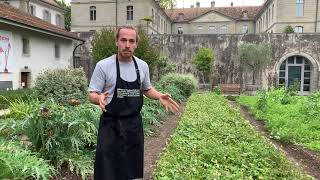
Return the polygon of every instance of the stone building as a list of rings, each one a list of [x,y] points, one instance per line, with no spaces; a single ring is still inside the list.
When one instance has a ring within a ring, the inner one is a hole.
[[[170,19],[163,9],[159,6],[159,1],[153,0],[136,0],[132,1],[128,0],[101,0],[97,1],[87,0],[72,0],[71,3],[71,30],[77,32],[82,32],[95,31],[105,27],[112,28],[123,25],[136,25],[140,24],[144,26],[149,34],[171,34],[171,23]]]
[[[309,33],[320,32],[319,25],[319,20],[320,16],[319,11],[319,0],[307,0],[309,1],[301,0],[293,0],[295,1],[287,0],[266,0],[261,9],[255,18],[256,32],[259,33],[263,32],[274,33],[281,33],[284,31],[285,27],[289,25],[294,28],[294,31],[298,33]]]
[[[297,0],[293,1],[289,0],[266,0],[262,6],[250,6],[234,7],[232,2],[229,7],[215,7],[215,1],[211,1],[211,7],[201,7],[200,1],[196,1],[196,6],[192,5],[190,8],[170,9],[164,9],[160,7],[159,0],[137,0],[133,1],[127,0],[101,0],[97,1],[87,0],[72,0],[71,4],[72,10],[72,30],[77,32],[94,31],[104,27],[114,27],[126,24],[130,24],[134,25],[143,24],[148,30],[148,34],[226,34],[230,33],[234,34],[243,33],[261,33],[265,32],[272,33],[282,33],[288,25],[292,26],[297,33],[308,33],[319,32],[319,0]]]

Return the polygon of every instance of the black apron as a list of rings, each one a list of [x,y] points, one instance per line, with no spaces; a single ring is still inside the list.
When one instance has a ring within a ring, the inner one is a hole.
[[[101,115],[98,133],[96,155],[94,169],[94,180],[129,180],[143,177],[143,165],[144,143],[142,120],[140,113],[143,105],[143,94],[141,88],[141,83],[139,70],[136,62],[134,58],[133,59],[137,75],[137,79],[133,82],[128,82],[121,79],[118,59],[116,57],[117,79],[113,97],[110,103],[106,107],[107,112],[105,112]]]

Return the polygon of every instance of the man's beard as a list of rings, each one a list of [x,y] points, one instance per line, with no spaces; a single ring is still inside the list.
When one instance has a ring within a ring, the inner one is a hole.
[[[129,58],[133,55],[132,51],[128,50],[122,50],[120,53],[120,54],[122,57],[123,58]]]

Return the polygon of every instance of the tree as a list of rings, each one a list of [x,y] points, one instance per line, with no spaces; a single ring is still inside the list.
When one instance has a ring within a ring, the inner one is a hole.
[[[97,62],[116,53],[117,53],[117,48],[115,44],[115,30],[105,28],[97,32],[91,42],[92,49],[91,50],[91,56],[92,56],[94,61]]]
[[[160,0],[160,5],[166,9],[171,9],[175,7],[176,5],[176,0]]]
[[[241,65],[244,65],[244,69],[245,68],[252,71],[252,84],[255,84],[255,74],[256,74],[258,70],[260,70],[270,64],[272,60],[272,51],[271,44],[267,43],[256,44],[252,43],[243,43],[245,44],[241,44],[239,49],[240,53],[240,59]]]
[[[212,49],[204,47],[201,47],[197,52],[192,61],[193,64],[195,64],[196,68],[200,71],[202,72],[202,82],[205,83],[205,76],[206,76],[211,72],[213,63],[214,61],[214,54]]]
[[[289,25],[285,27],[284,32],[285,33],[294,33],[294,30],[292,26],[290,25]]]
[[[91,43],[92,48],[91,51],[91,55],[93,58],[95,62],[97,62],[116,53],[117,53],[117,48],[115,44],[115,31],[111,29],[101,29],[103,30],[97,32],[94,37]],[[153,46],[142,26],[138,26],[137,30],[140,38],[138,44],[138,48],[135,50],[134,55],[146,61],[149,66],[150,70],[150,74],[152,75],[156,67],[159,62],[160,52],[157,48]]]
[[[138,57],[146,61],[149,66],[151,76],[151,78],[153,74],[156,67],[159,62],[160,55],[160,51],[156,47],[152,45],[150,40],[147,34],[142,26],[138,26],[138,33],[140,38],[138,44],[138,48],[136,49],[134,54]]]
[[[66,4],[65,0],[56,0],[56,1],[59,5],[65,9],[64,19],[65,27],[66,30],[70,31],[71,21],[71,6],[67,4]]]
[[[146,16],[141,19],[141,20],[145,21],[147,24],[147,28],[146,29],[148,35],[149,24],[150,22],[154,22],[153,21],[152,17],[148,16]]]

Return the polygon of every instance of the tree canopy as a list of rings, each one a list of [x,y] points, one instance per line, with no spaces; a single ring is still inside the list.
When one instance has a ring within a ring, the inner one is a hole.
[[[258,70],[260,70],[270,64],[272,60],[272,51],[271,44],[267,43],[253,44],[255,43],[243,43],[245,44],[241,44],[239,49],[240,53],[240,57],[241,65],[245,68],[252,71],[252,84],[255,84],[255,75]]]

